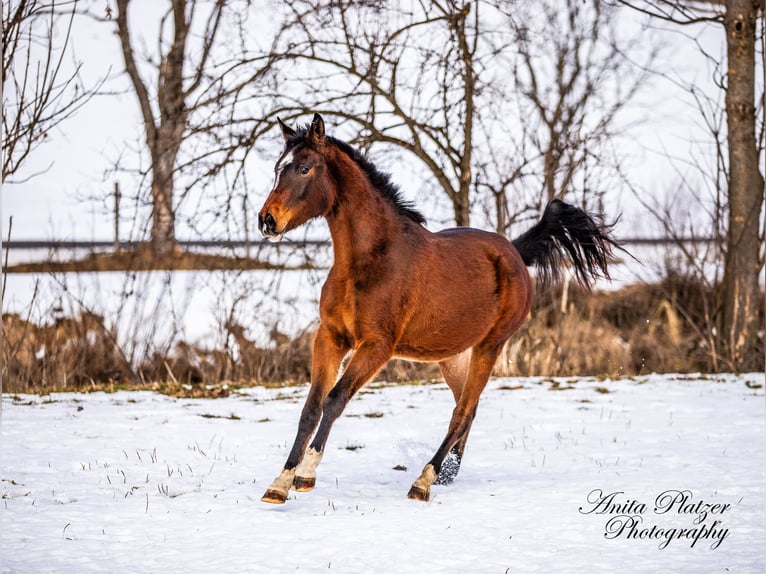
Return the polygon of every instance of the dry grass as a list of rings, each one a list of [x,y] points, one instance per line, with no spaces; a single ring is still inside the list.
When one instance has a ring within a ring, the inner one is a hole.
[[[573,288],[554,290],[538,298],[530,320],[510,341],[497,364],[495,375],[586,376],[620,377],[652,372],[713,372],[725,367],[716,353],[710,308],[715,308],[716,294],[697,284],[672,277],[659,285],[631,286],[618,291],[589,295]],[[47,392],[67,390],[146,388],[181,396],[224,396],[233,386],[259,384],[279,385],[304,383],[310,378],[312,332],[307,332],[292,340],[282,336],[266,349],[248,340],[243,327],[233,322],[225,325],[225,348],[210,350],[180,342],[168,353],[148,356],[129,362],[100,316],[84,313],[76,317],[63,318],[50,325],[36,325],[16,315],[3,315],[2,373],[4,392]],[[394,360],[377,376],[378,380],[398,381],[439,378],[437,367]],[[755,364],[763,368],[764,354],[762,337],[753,353]],[[763,298],[759,313],[763,324]]]
[[[133,382],[132,369],[122,354],[111,333],[105,328],[101,316],[84,313],[78,317],[58,319],[51,325],[37,325],[14,314],[3,315],[2,363],[4,391],[13,392],[46,392],[59,389],[80,388],[98,382],[118,381],[122,383]]]
[[[704,353],[694,353],[700,342],[683,324],[673,305],[660,290],[649,286],[634,286],[612,293],[600,293],[590,296],[578,291],[568,293],[566,304],[560,305],[563,295],[560,291],[549,294],[537,303],[533,312],[533,317],[511,341],[498,362],[498,373],[504,375],[531,375],[556,376],[586,375],[616,377],[629,376],[650,372],[685,372],[711,370]]]

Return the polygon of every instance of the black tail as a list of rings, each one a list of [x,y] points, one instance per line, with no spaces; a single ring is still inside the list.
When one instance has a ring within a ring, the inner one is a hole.
[[[529,266],[535,265],[538,270],[538,279],[541,290],[558,281],[567,253],[578,283],[590,291],[593,281],[601,277],[609,279],[608,264],[614,260],[612,252],[613,248],[622,249],[617,241],[610,236],[614,224],[608,225],[598,221],[582,210],[554,198],[546,207],[540,221],[512,242],[523,258],[525,264]]]

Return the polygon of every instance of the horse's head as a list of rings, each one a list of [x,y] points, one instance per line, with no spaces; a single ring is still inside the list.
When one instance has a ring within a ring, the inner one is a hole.
[[[315,114],[310,127],[294,130],[278,119],[285,142],[285,148],[275,166],[275,184],[259,213],[259,229],[266,239],[273,242],[279,241],[285,233],[313,218],[325,215],[333,206],[335,193],[325,158],[326,144],[324,122],[319,114]]]

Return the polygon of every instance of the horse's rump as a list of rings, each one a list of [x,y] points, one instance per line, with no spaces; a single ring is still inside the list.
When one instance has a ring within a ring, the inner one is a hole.
[[[439,361],[480,343],[498,323],[515,323],[528,313],[527,301],[518,302],[508,296],[511,289],[521,290],[530,283],[528,272],[520,256],[511,243],[499,235],[469,228],[456,228],[429,235],[410,268],[413,279],[406,287],[409,291],[408,299],[412,312],[394,352],[398,356],[429,361]]]

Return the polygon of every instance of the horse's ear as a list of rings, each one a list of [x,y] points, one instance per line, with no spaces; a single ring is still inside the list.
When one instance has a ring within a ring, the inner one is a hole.
[[[294,130],[288,126],[278,117],[277,119],[284,139],[286,141],[296,134],[295,130]]]
[[[309,135],[310,139],[315,143],[320,145],[324,144],[325,138],[325,129],[324,122],[321,116],[317,113],[315,113],[311,125]]]

